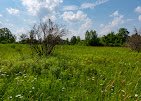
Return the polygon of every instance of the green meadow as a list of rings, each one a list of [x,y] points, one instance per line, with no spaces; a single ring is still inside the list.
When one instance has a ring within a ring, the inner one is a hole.
[[[39,57],[32,53],[28,45],[14,44],[0,44],[0,101],[141,101],[141,53],[134,52],[127,48],[117,47],[95,47],[81,46],[73,45],[75,46],[67,45],[60,45],[56,46],[53,52],[50,56],[46,57]]]

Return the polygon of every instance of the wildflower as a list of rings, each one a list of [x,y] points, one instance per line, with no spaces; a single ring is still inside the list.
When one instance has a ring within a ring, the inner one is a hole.
[[[92,79],[93,81],[95,77],[92,77]]]
[[[12,96],[11,96],[8,98],[12,99]]]
[[[135,97],[138,97],[138,94],[135,94]]]
[[[62,90],[63,92],[65,89],[65,87],[63,87]]]
[[[126,91],[122,90],[120,91],[124,92]]]
[[[0,75],[5,76],[5,74],[2,74]]]
[[[21,97],[21,94],[19,94],[14,97]]]
[[[22,96],[19,97],[20,99],[24,97]]]
[[[35,87],[32,87],[32,89],[35,89]]]

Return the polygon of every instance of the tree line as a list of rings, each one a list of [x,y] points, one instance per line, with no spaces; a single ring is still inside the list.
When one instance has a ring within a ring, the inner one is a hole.
[[[85,39],[83,40],[80,39],[80,36],[72,36],[70,40],[66,39],[65,42],[66,40],[66,44],[74,45],[76,44],[80,45],[84,44],[82,45],[93,46],[121,46],[125,45],[127,41],[130,36],[129,35],[129,31],[125,28],[120,28],[118,32],[117,33],[113,32],[108,33],[107,35],[103,35],[102,37],[98,37],[98,35],[96,31],[95,30],[87,31],[86,31],[85,35]]]
[[[135,28],[134,32],[130,37],[129,35],[129,31],[125,28],[120,28],[117,33],[113,32],[108,33],[107,35],[103,35],[102,37],[99,37],[96,31],[97,30],[86,31],[85,35],[85,39],[81,39],[80,36],[72,36],[70,40],[68,38],[64,40],[64,39],[60,38],[65,34],[66,34],[65,29],[60,28],[57,24],[54,24],[50,19],[49,21],[44,23],[40,23],[38,26],[34,25],[33,29],[28,33],[30,34],[22,34],[20,37],[20,41],[16,43],[27,44],[32,44],[33,47],[38,53],[43,54],[42,51],[49,50],[48,51],[49,54],[56,44],[62,44],[73,45],[77,45],[96,46],[129,46],[132,50],[141,51],[141,33]],[[0,43],[6,44],[7,43],[14,43],[16,42],[16,38],[11,32],[8,28],[1,28],[0,31]],[[50,49],[48,50],[48,48],[51,48],[51,50]],[[44,48],[46,49],[43,49]]]

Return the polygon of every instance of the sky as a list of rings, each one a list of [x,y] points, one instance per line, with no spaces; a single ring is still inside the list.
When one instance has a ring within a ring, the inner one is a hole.
[[[5,27],[9,28],[12,32],[14,34],[18,36],[19,36],[23,33],[26,33],[31,30],[32,26],[40,21],[46,21],[49,19],[58,24],[63,25],[71,32],[65,37],[78,36],[84,38],[86,30],[96,30],[99,36],[105,35],[112,31],[113,31],[117,32],[119,28],[123,27],[128,29],[128,31],[132,33],[134,28],[134,27],[139,28],[141,28],[141,0],[0,0],[0,28]]]

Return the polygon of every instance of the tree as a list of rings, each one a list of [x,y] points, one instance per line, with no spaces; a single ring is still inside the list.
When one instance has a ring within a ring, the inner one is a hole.
[[[138,32],[136,28],[135,28],[134,32],[135,30],[135,34],[134,34],[128,38],[128,42],[127,42],[129,46],[131,49],[136,51],[139,52],[141,51],[141,36],[139,32]]]
[[[61,37],[65,35],[67,30],[66,30],[61,26],[58,25],[54,23],[49,19],[48,21],[44,22],[40,22],[40,24],[36,25],[35,24],[30,32],[30,44],[33,51],[34,52],[35,52],[40,56],[44,55],[47,56],[51,54],[55,46],[60,42],[61,38]]]
[[[123,45],[127,40],[129,32],[128,31],[126,28],[120,28],[118,34],[117,32],[118,43],[120,43],[120,45]]]
[[[78,36],[76,37],[77,41],[76,43],[79,44],[81,40],[80,36]]]
[[[95,30],[91,30],[90,32],[88,31],[86,32],[85,37],[86,45],[94,46],[98,46],[99,44],[99,37],[98,39],[97,34]]]
[[[0,31],[0,43],[14,43],[16,41],[16,37],[13,35],[12,35],[11,31],[7,28],[1,28]]]
[[[27,34],[23,34],[20,36],[20,40],[19,43],[25,44],[30,42],[29,39],[28,35]]]
[[[70,41],[71,44],[74,45],[77,43],[77,39],[76,36],[72,36],[71,40]]]

